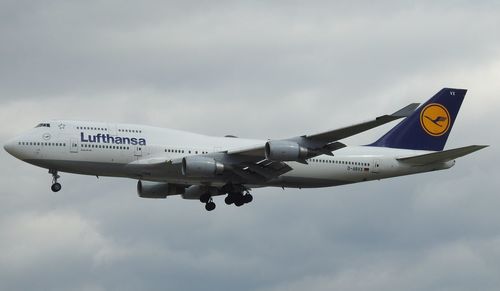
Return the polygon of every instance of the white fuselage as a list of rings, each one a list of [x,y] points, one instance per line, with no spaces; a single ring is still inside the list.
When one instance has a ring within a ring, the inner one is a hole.
[[[232,149],[262,144],[266,141],[228,137],[213,137],[176,130],[140,125],[59,120],[44,123],[49,126],[37,127],[10,141],[5,147],[14,156],[29,163],[45,168],[65,172],[89,175],[123,177],[152,181],[160,181],[190,185],[204,184],[218,186],[227,182],[215,177],[209,180],[184,177],[179,166],[174,163],[169,166],[159,167],[148,167],[147,163],[156,159],[177,161],[186,156],[212,154]],[[308,159],[306,164],[294,162],[287,162],[292,170],[275,179],[251,186],[255,187],[264,186],[294,187],[299,188],[332,186],[411,174],[449,168],[454,165],[454,161],[423,166],[412,166],[399,162],[397,158],[427,153],[427,151],[421,151],[365,146],[343,148],[333,152],[333,156],[323,155]]]

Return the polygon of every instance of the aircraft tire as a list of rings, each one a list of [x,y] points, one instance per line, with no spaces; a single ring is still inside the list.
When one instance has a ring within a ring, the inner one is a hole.
[[[62,187],[61,184],[56,182],[57,183],[52,184],[51,189],[53,192],[57,192],[61,190]]]
[[[205,208],[207,211],[211,211],[215,209],[216,208],[216,204],[213,202],[207,202],[205,206]]]
[[[247,194],[243,196],[243,199],[245,204],[248,203],[249,203],[253,201],[253,196],[251,194]]]

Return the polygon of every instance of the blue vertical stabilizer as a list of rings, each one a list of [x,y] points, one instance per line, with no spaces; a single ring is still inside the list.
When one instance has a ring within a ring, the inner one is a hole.
[[[466,89],[460,89],[444,88],[416,110],[408,117],[398,124],[378,140],[369,146],[422,150],[439,151],[443,150],[454,123],[463,100],[467,91]]]

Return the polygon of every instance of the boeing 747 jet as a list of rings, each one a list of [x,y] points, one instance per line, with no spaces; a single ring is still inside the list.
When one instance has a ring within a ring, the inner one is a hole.
[[[455,159],[486,147],[481,145],[472,145],[453,149],[443,150],[466,93],[464,89],[443,88],[422,106],[411,104],[391,114],[380,116],[372,120],[333,130],[281,139],[259,140],[239,138],[234,136],[216,137],[169,129],[141,125],[65,120],[44,121],[25,133],[7,142],[4,147],[7,152],[25,162],[47,169],[52,176],[52,192],[61,191],[60,172],[99,176],[136,178],[138,196],[145,198],[163,198],[174,195],[180,195],[185,199],[198,200],[205,204],[206,210],[211,211],[216,207],[212,197],[225,195],[224,203],[241,206],[252,201],[251,189],[262,187],[305,188],[328,187],[446,169],[455,165]],[[341,140],[398,119],[403,120],[375,142],[361,146],[346,146]]]

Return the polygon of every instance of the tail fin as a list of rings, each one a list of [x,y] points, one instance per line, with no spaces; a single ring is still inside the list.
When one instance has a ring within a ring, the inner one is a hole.
[[[408,117],[398,124],[373,144],[370,146],[422,150],[441,151],[444,147],[466,93],[467,89],[460,89],[444,88],[436,94]]]

